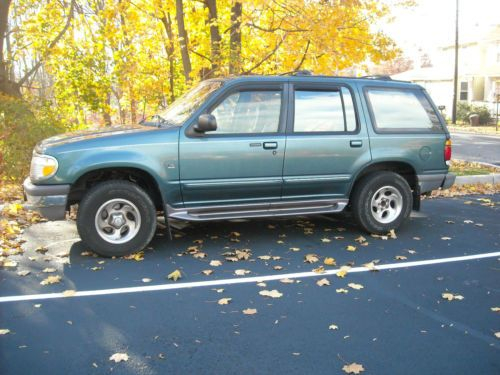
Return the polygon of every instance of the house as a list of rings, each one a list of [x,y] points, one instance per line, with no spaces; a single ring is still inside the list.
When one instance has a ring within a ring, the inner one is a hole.
[[[485,32],[473,37],[462,36],[459,46],[458,87],[457,100],[479,105],[486,105],[492,114],[496,113],[496,104],[500,94],[500,24],[490,28]],[[431,57],[431,66],[418,68],[401,73],[393,75],[392,79],[411,81],[425,87],[433,99],[437,106],[444,106],[446,116],[450,118],[452,110],[454,63],[455,45],[440,47]]]

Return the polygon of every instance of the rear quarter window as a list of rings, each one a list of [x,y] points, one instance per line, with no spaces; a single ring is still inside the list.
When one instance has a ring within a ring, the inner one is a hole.
[[[377,88],[366,88],[365,93],[370,109],[370,113],[376,130],[382,132],[442,132],[442,128],[439,119],[427,97],[425,95],[422,90],[415,89]]]

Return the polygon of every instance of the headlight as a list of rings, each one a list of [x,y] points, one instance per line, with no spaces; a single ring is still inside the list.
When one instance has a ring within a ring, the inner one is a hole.
[[[46,155],[33,154],[30,171],[30,177],[32,181],[38,181],[50,178],[56,174],[58,168],[58,164],[57,160],[53,157]]]

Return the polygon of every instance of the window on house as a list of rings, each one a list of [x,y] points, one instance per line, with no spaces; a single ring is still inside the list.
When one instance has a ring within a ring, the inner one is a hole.
[[[460,85],[460,93],[459,100],[463,101],[467,101],[468,99],[468,82],[461,82]]]

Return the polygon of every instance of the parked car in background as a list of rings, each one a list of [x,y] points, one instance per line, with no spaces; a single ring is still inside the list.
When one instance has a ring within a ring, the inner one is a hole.
[[[155,117],[156,126],[142,126],[57,136],[41,141],[34,150],[30,176],[23,184],[28,201],[49,219],[64,219],[70,205],[78,204],[77,227],[82,240],[96,252],[104,256],[122,255],[143,249],[151,240],[156,230],[157,212],[163,212],[167,222],[172,219],[197,221],[342,212],[348,206],[360,226],[368,232],[382,234],[398,227],[409,215],[412,208],[418,210],[421,194],[452,185],[455,177],[447,171],[451,154],[451,140],[444,121],[424,89],[420,86],[383,77],[348,78],[304,75],[291,76],[251,76],[208,80],[201,83]]]

